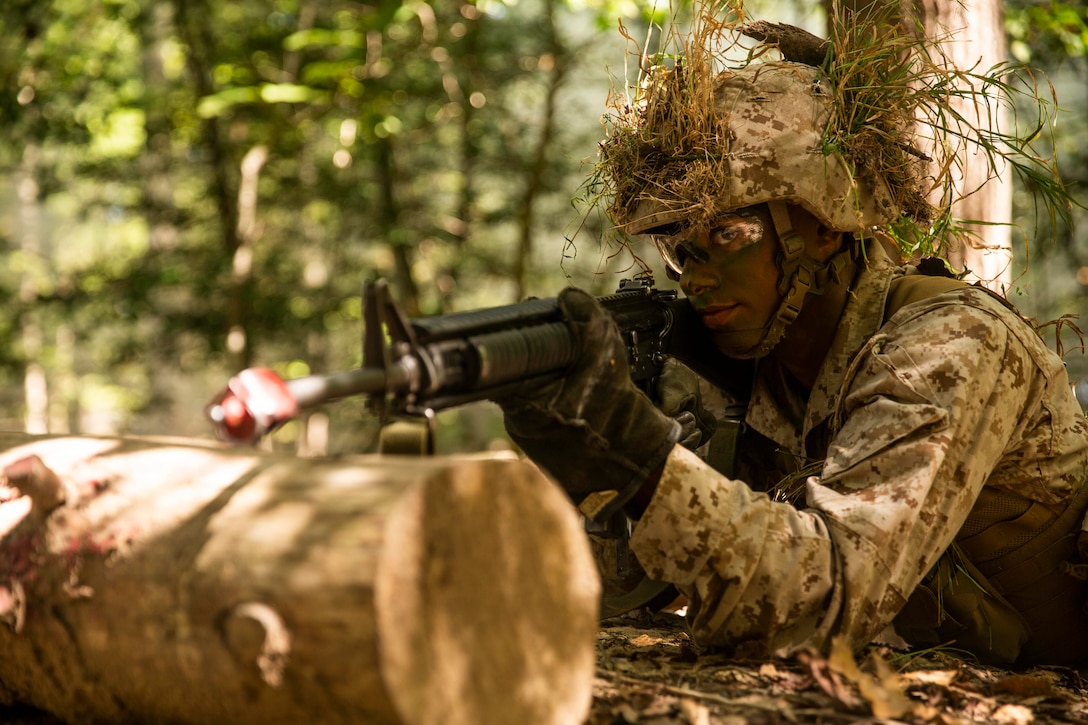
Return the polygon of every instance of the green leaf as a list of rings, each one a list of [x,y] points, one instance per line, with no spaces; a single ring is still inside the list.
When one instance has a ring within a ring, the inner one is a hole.
[[[323,94],[319,91],[304,85],[288,83],[280,83],[278,84],[264,84],[260,90],[260,99],[267,103],[305,103],[319,99]]]
[[[203,118],[213,118],[223,116],[237,105],[256,102],[261,98],[257,89],[252,87],[236,87],[227,89],[201,99],[197,108],[198,115]]]
[[[361,48],[365,47],[365,36],[361,33],[351,30],[340,30],[313,28],[294,32],[283,40],[284,49],[290,51],[298,51],[308,47],[340,47]]]

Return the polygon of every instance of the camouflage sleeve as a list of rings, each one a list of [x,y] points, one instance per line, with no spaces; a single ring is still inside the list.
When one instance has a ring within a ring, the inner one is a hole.
[[[1031,411],[1059,395],[1056,373],[1043,364],[1045,348],[1034,350],[1024,334],[1010,332],[1011,313],[959,304],[941,307],[882,329],[855,358],[846,377],[832,423],[833,436],[821,475],[808,479],[805,510],[776,501],[718,473],[679,447],[671,453],[655,496],[636,529],[631,545],[649,575],[675,583],[689,596],[689,615],[696,638],[706,644],[750,643],[771,654],[786,655],[808,645],[826,649],[832,636],[842,634],[856,647],[865,644],[887,625],[959,530],[979,492],[1007,449],[1023,436],[1026,419],[1050,420]]]

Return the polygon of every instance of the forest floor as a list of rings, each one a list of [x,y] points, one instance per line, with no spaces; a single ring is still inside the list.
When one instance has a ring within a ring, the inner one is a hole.
[[[1070,723],[1088,725],[1088,672],[1052,666],[1016,672],[981,666],[942,652],[904,654],[885,647],[872,647],[857,658],[844,648],[828,655],[806,654],[787,660],[741,660],[700,650],[690,639],[683,619],[673,613],[609,620],[598,633],[598,666],[591,712],[584,725],[710,725],[838,723],[867,722],[954,725],[973,723],[1024,725],[1035,723]],[[53,717],[33,710],[0,708],[0,723],[7,725],[65,725]]]
[[[673,614],[609,620],[598,634],[598,666],[592,711],[585,725],[731,725],[743,723],[815,723],[882,722],[959,724],[980,722],[1016,725],[1031,723],[1075,723],[1088,725],[1088,672],[1058,667],[1048,667],[1016,672],[981,666],[940,651],[907,654],[875,645],[856,657],[845,647],[836,649],[827,656],[804,654],[788,660],[742,660],[702,651],[690,639],[683,618]]]

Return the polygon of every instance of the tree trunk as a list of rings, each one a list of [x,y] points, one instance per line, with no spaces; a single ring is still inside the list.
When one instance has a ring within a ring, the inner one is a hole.
[[[531,160],[525,174],[525,187],[517,212],[518,242],[512,267],[515,286],[515,300],[520,301],[527,296],[528,278],[532,263],[536,205],[539,198],[546,188],[546,173],[549,157],[554,153],[553,138],[556,131],[559,94],[566,79],[569,68],[567,52],[557,25],[554,0],[545,0],[543,29],[547,42],[546,46],[552,66],[547,69],[541,68],[546,85],[537,141]]]
[[[231,356],[231,368],[239,370],[248,367],[252,350],[248,338],[248,302],[245,297],[245,287],[235,283],[239,261],[238,254],[242,241],[238,235],[237,183],[234,178],[234,165],[228,144],[224,142],[218,117],[204,119],[201,146],[208,153],[211,178],[207,192],[215,202],[223,244],[224,257],[231,265],[231,283],[225,286],[227,297],[223,304],[226,312],[226,347]],[[186,46],[186,59],[198,100],[214,93],[213,72],[216,55],[213,30],[207,19],[212,16],[205,3],[191,0],[174,0],[174,10],[178,32]]]
[[[70,722],[317,723],[569,724],[583,721],[590,706],[599,588],[596,569],[574,510],[561,492],[526,463],[502,459],[364,457],[314,461],[187,442],[0,434],[0,621],[0,705],[20,703],[44,709]]]
[[[983,75],[996,65],[1006,60],[1001,0],[960,0],[953,2],[938,0],[843,0],[836,8],[848,19],[851,15],[902,24],[906,32],[914,32],[920,26],[928,39],[947,39],[942,42],[943,52],[957,69]],[[963,167],[953,167],[955,193],[963,196],[953,207],[953,215],[963,221],[968,234],[963,238],[950,241],[955,245],[947,251],[948,261],[957,269],[966,269],[970,280],[979,281],[995,291],[1004,292],[1011,280],[1011,234],[1012,184],[1006,177],[989,178],[989,161],[982,152],[969,148],[966,152]],[[975,120],[984,128],[989,124],[1000,130],[1008,124],[1001,107],[978,102],[978,98],[968,95],[958,99],[957,112],[965,118]]]
[[[21,341],[26,362],[24,377],[24,398],[25,402],[24,429],[34,433],[46,433],[48,429],[49,392],[46,371],[41,361],[44,353],[44,333],[41,310],[36,308],[40,278],[51,271],[51,254],[42,248],[42,233],[40,190],[35,178],[35,167],[41,150],[35,145],[30,145],[24,152],[22,166],[15,178],[19,204],[18,231],[19,249],[29,263],[44,262],[43,269],[32,267],[22,273],[18,295],[18,300],[23,311],[19,321]]]
[[[963,196],[953,207],[954,216],[972,223],[966,225],[969,233],[958,247],[949,251],[949,261],[956,268],[969,270],[969,277],[999,292],[1006,291],[1011,280],[1011,233],[1012,183],[1006,178],[989,178],[989,162],[981,152],[972,149],[967,152],[967,163],[957,171],[956,187]],[[984,74],[1006,59],[1002,7],[1000,0],[961,0],[957,2],[926,0],[917,4],[928,37],[935,38],[951,33],[954,40],[944,45],[946,54],[960,70],[975,69],[975,73]],[[989,107],[970,96],[958,99],[960,106],[957,110],[966,118],[977,118],[1000,129],[1007,125],[1003,110],[996,103]]]

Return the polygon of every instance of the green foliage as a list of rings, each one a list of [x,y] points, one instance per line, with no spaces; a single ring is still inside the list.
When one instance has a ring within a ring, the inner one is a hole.
[[[347,0],[10,0],[0,10],[0,251],[0,299],[7,313],[0,320],[0,424],[61,431],[207,434],[202,405],[243,364],[267,364],[288,374],[346,368],[360,363],[359,289],[364,278],[386,277],[413,315],[507,303],[524,294],[552,295],[568,280],[599,293],[615,288],[615,274],[595,274],[629,263],[600,257],[595,244],[602,222],[587,224],[563,267],[564,243],[580,213],[570,205],[596,153],[610,67],[624,62],[617,20],[640,39],[664,16],[666,4],[629,0],[554,0],[354,3]],[[1060,63],[1077,30],[1058,9],[1047,27],[1030,4],[1008,16],[1035,58]],[[374,440],[374,423],[358,404],[331,407],[332,451],[365,450]],[[439,422],[456,447],[475,447],[497,431],[494,415],[449,413]],[[278,437],[277,445],[295,445],[299,426]],[[31,394],[40,382],[48,397]]]
[[[1071,60],[1088,58],[1088,9],[1083,1],[1038,3],[1015,0],[1007,4],[1005,11],[1005,26],[1009,39],[1009,52],[1021,62],[1034,64],[1059,65]]]
[[[1037,186],[1029,178],[1014,198],[1014,222],[1022,229],[1040,228],[1036,237],[1016,246],[1018,269],[1023,270],[1014,282],[1018,306],[1045,326],[1048,321],[1062,322],[1088,315],[1088,143],[1088,60],[1088,9],[1083,0],[1039,3],[1032,0],[1011,0],[1004,5],[1010,55],[1036,69],[1038,82],[1050,84],[1057,98],[1058,113],[1047,119],[1051,133],[1038,141],[1043,150],[1056,155],[1065,185],[1076,201],[1067,218],[1052,218],[1040,211],[1037,201]],[[1088,374],[1088,358],[1084,353],[1081,335],[1075,324],[1054,324],[1042,330],[1048,335],[1053,334],[1055,347],[1066,352],[1066,361],[1075,380]]]
[[[364,278],[388,277],[412,314],[506,303],[522,293],[553,294],[562,283],[559,239],[573,214],[568,205],[584,159],[593,155],[600,109],[586,100],[586,84],[571,69],[615,35],[616,16],[641,14],[638,4],[594,1],[564,4],[553,0],[409,3],[387,0],[362,5],[344,0],[61,0],[51,3],[16,0],[0,8],[0,117],[0,242],[7,264],[0,267],[0,297],[9,313],[0,322],[0,420],[65,430],[208,434],[201,407],[235,369],[258,362],[290,373],[348,368],[360,362],[359,289]],[[372,443],[374,428],[357,405],[332,408],[333,450],[362,450]],[[49,397],[34,401],[24,393],[24,383],[40,373]],[[510,284],[515,266],[525,286]],[[521,227],[527,242],[513,243]]]

